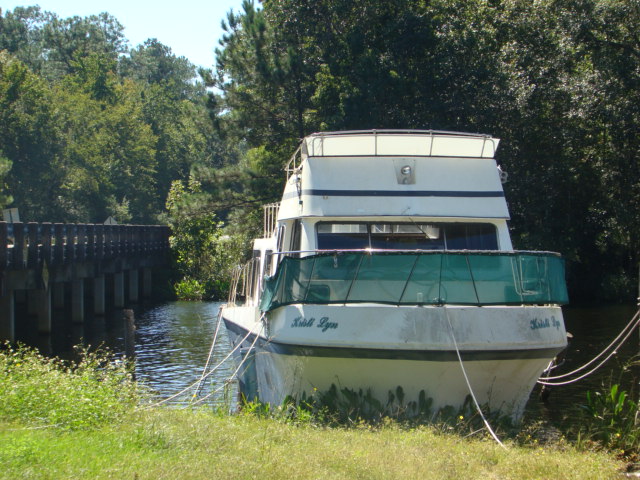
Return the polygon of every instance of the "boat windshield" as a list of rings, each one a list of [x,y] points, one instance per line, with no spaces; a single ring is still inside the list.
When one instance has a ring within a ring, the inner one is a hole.
[[[498,250],[496,226],[486,223],[382,223],[364,222],[354,223],[320,222],[316,225],[318,250],[383,249],[398,250]]]
[[[559,255],[547,252],[430,251],[412,252],[348,252],[324,253],[302,258],[284,257],[274,276],[266,279],[260,308],[264,311],[295,303],[325,304],[378,303],[396,305],[518,305],[565,304],[568,300],[565,279],[564,263]]]

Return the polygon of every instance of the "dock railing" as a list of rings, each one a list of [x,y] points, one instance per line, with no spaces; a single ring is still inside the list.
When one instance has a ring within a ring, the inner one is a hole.
[[[169,227],[160,225],[115,225],[93,224],[31,223],[14,223],[0,222],[0,270],[16,270],[32,268],[46,264],[50,267],[89,261],[152,255],[159,252],[168,251]]]

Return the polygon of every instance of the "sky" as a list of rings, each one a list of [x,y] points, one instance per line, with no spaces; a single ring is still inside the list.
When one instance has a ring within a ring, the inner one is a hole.
[[[23,2],[0,0],[0,7],[4,13],[18,6],[29,6],[38,5],[45,11],[55,12],[61,18],[76,16],[85,17],[106,11],[117,19],[125,28],[124,35],[128,40],[131,47],[136,47],[149,38],[156,38],[162,43],[172,49],[173,54],[186,57],[195,65],[211,68],[214,64],[214,50],[223,33],[220,25],[229,10],[240,11],[242,0],[190,0],[186,2],[163,0],[113,0],[105,1],[83,0],[38,0]]]

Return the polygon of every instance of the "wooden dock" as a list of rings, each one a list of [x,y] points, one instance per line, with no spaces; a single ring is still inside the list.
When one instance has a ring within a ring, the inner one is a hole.
[[[36,316],[39,333],[50,333],[52,326],[52,308],[65,308],[65,301],[70,303],[70,312],[73,322],[80,323],[85,320],[85,299],[90,297],[94,315],[104,315],[106,310],[107,289],[113,307],[120,308],[151,295],[153,269],[167,267],[170,229],[166,226],[146,225],[64,224],[58,223],[14,223],[0,222],[0,340],[15,340],[15,303],[17,297],[26,298],[29,313]]]

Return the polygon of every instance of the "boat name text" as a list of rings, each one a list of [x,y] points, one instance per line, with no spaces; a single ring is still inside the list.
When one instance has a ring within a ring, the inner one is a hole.
[[[554,327],[559,330],[561,323],[553,316],[550,318],[540,319],[536,318],[530,321],[530,328],[533,330]]]
[[[308,318],[301,317],[297,317],[293,319],[291,326],[292,328],[311,327],[315,325],[323,331],[321,332],[325,332],[330,329],[338,329],[338,323],[330,321],[329,317],[322,317],[316,325],[316,320],[314,317]]]

